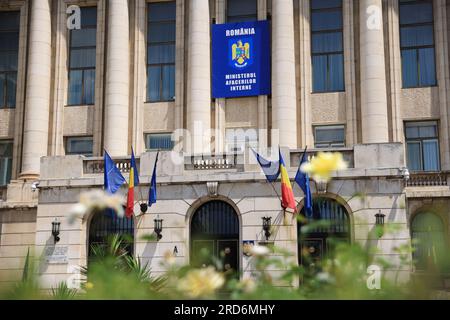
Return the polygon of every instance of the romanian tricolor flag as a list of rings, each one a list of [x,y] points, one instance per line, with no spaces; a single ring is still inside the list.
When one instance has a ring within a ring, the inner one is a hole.
[[[281,184],[282,202],[282,206],[284,209],[288,208],[293,209],[295,213],[296,211],[296,202],[294,196],[293,190],[290,181],[287,169],[282,156],[281,151],[279,151],[280,170],[281,176]]]
[[[130,167],[129,180],[129,184],[127,200],[127,204],[125,212],[127,218],[131,218],[133,216],[134,212],[134,187],[139,184],[139,176],[138,172],[134,155],[133,148],[132,150],[131,163]]]

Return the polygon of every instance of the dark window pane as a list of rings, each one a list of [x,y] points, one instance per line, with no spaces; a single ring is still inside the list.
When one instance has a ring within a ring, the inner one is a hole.
[[[334,55],[329,55],[328,67],[329,69],[329,86],[328,91],[344,91],[344,63],[342,54],[336,54]]]
[[[149,25],[148,36],[148,41],[151,43],[166,42],[175,41],[176,33],[176,28],[175,23],[161,23],[159,24],[151,24]]]
[[[335,11],[322,11],[312,12],[312,18],[311,16],[312,21],[311,26],[312,31],[320,31],[331,30],[342,29],[342,10],[337,10]]]
[[[343,143],[345,139],[345,131],[343,126],[323,126],[321,127],[316,127],[315,130],[315,140],[317,143],[332,142],[341,142]]]
[[[424,26],[401,27],[401,47],[407,47],[426,46],[434,44],[433,37],[433,27],[428,25]]]
[[[96,55],[96,49],[94,48],[92,49],[72,49],[70,60],[70,67],[73,68],[88,68],[95,67]]]
[[[422,3],[400,4],[400,23],[403,24],[424,23],[433,21],[433,13],[432,6],[431,2],[429,3]]]
[[[311,3],[311,8],[314,9],[335,8],[338,7],[342,7],[342,0],[312,0]]]
[[[95,100],[95,70],[85,70],[84,73],[84,102],[82,103],[89,105],[93,105]]]
[[[71,105],[80,105],[82,102],[82,75],[83,71],[81,70],[74,70],[69,72],[69,78],[68,99],[68,104]]]
[[[18,59],[18,55],[17,51],[15,52],[0,52],[0,72],[3,71],[17,71],[18,65],[17,67]]]
[[[71,30],[71,46],[74,47],[83,47],[96,46],[96,31],[97,30],[94,28],[89,29]]]
[[[334,52],[338,52],[343,50],[342,45],[342,32],[336,32],[334,33],[318,33],[312,34],[312,53],[321,53]]]
[[[152,66],[148,67],[148,81],[147,85],[148,89],[148,95],[147,93],[148,100],[152,102],[161,100],[160,99],[160,93],[161,71],[161,67],[159,66]]]
[[[20,24],[20,12],[16,11],[3,11],[5,12],[0,12],[0,31],[5,30],[19,30]]]
[[[90,26],[96,26],[97,22],[97,8],[95,7],[84,7],[82,8],[81,9],[81,27],[84,28]]]
[[[175,1],[171,1],[173,2],[150,3],[149,2],[148,8],[148,12],[149,20],[154,22],[155,21],[160,21],[175,20],[176,18],[176,5]]]
[[[231,23],[236,22],[249,21],[253,20],[257,20],[257,0],[227,0],[227,22]]]
[[[9,142],[1,141],[0,144],[0,185],[5,186],[3,185],[7,185],[10,181],[11,179],[12,165],[12,157],[13,143],[8,141]]]
[[[420,137],[419,132],[419,127],[417,126],[410,126],[406,125],[405,134],[407,139],[418,138]]]
[[[148,47],[148,64],[170,63],[174,63],[175,61],[175,45],[171,44],[169,45],[153,45]]]
[[[417,127],[414,128],[418,129],[420,139],[421,138],[425,138],[436,137],[438,136],[437,129],[437,125],[421,125]]]
[[[93,150],[93,141],[92,137],[69,137],[71,138],[67,138],[66,145],[66,154],[71,155],[78,154],[88,156],[92,156]]]
[[[147,135],[146,144],[146,148],[150,150],[172,150],[173,146],[173,143],[171,139],[171,134],[149,134]]]
[[[6,98],[6,107],[11,108],[15,107],[16,103],[16,93],[17,81],[16,76],[17,78],[17,73],[11,73],[7,75],[6,87],[7,85]]]
[[[413,171],[417,171],[421,170],[421,158],[420,143],[418,142],[411,142],[407,143],[407,150],[408,168]]]
[[[322,92],[326,90],[327,76],[327,57],[328,56],[325,55],[321,56],[313,56],[312,59],[313,82],[313,91],[316,92]]]
[[[0,32],[0,51],[18,51],[19,41],[19,32]]]
[[[439,152],[438,141],[436,140],[424,140],[423,143],[424,165],[424,170],[427,171],[438,171],[439,169]]]
[[[410,87],[414,87],[418,86],[418,75],[417,56],[417,52],[414,48],[413,50],[401,50],[402,62],[402,71],[403,87],[407,88]]]
[[[424,48],[419,50],[419,66],[420,86],[431,86],[436,85],[435,64],[435,55],[434,48]]]
[[[163,66],[162,83],[162,95],[161,99],[167,101],[172,100],[174,99],[175,91],[175,66],[171,65],[167,66]]]

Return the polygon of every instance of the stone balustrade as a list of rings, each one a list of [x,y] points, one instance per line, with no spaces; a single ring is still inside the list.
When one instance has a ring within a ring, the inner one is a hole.
[[[416,172],[410,174],[410,178],[407,183],[407,186],[415,187],[420,186],[449,186],[449,181],[448,181],[450,177],[449,172]]]
[[[104,172],[104,161],[102,157],[96,157],[94,158],[86,158],[83,162],[83,174],[100,174]],[[131,157],[127,158],[115,158],[114,161],[118,169],[123,173],[129,173],[131,168]],[[140,162],[139,158],[136,158],[136,164],[139,168],[139,162]]]

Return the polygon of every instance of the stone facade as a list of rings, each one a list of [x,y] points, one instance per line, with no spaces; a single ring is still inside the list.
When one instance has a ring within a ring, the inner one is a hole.
[[[76,276],[75,266],[86,265],[90,216],[69,225],[66,215],[81,193],[103,185],[103,172],[89,169],[100,161],[105,147],[116,160],[128,163],[132,145],[140,163],[141,183],[136,193],[140,201],[145,202],[156,152],[146,152],[144,135],[148,133],[171,133],[179,129],[193,130],[197,121],[212,133],[193,136],[204,144],[190,151],[210,159],[225,151],[224,138],[226,128],[259,129],[258,138],[261,149],[281,143],[291,178],[295,175],[302,149],[314,145],[313,125],[345,125],[346,147],[341,150],[350,161],[350,168],[335,175],[322,196],[335,200],[346,208],[351,224],[351,241],[378,248],[378,255],[385,257],[395,266],[385,272],[406,280],[414,269],[409,256],[409,266],[401,266],[397,246],[411,244],[410,225],[415,213],[435,203],[448,231],[450,227],[450,182],[446,172],[450,170],[449,75],[450,0],[433,0],[437,87],[402,89],[398,0],[343,0],[344,92],[312,93],[310,2],[305,0],[258,0],[258,20],[272,19],[272,95],[231,99],[210,99],[210,25],[226,21],[226,0],[176,0],[175,101],[150,103],[146,100],[147,10],[147,0],[32,0],[1,0],[0,11],[20,10],[19,58],[15,109],[0,109],[0,139],[14,140],[12,178],[7,188],[0,188],[0,281],[3,286],[19,278],[28,247],[36,256],[60,248],[67,248],[67,262],[46,264],[45,258],[39,267],[43,287],[47,288]],[[161,152],[158,170],[158,201],[145,215],[135,218],[135,254],[148,261],[154,273],[162,272],[160,262],[165,252],[177,249],[177,260],[182,264],[190,261],[190,221],[198,206],[211,200],[221,200],[231,205],[239,216],[239,267],[245,277],[252,275],[252,259],[242,254],[242,240],[263,240],[261,221],[262,216],[271,216],[275,229],[269,241],[294,253],[293,260],[298,260],[297,224],[290,213],[283,212],[276,194],[264,178],[248,150],[236,157],[228,168],[194,166],[185,153],[185,142],[176,141],[174,153]],[[68,51],[67,6],[97,6],[95,101],[93,105],[67,106],[68,78]],[[408,120],[439,120],[441,173],[413,175],[406,181],[404,123]],[[64,139],[73,136],[93,136],[93,158],[65,155]],[[398,226],[399,232],[385,234],[379,239],[371,236],[375,223],[375,213],[386,214],[386,221]],[[157,242],[142,241],[139,236],[153,232],[153,220],[158,213],[164,221],[163,238]],[[378,9],[381,14],[378,28],[367,29],[368,7]],[[61,221],[61,241],[54,245],[51,233],[52,222],[56,217]],[[295,185],[294,190],[299,207],[303,206],[303,193]],[[207,182],[218,182],[217,194],[209,194]],[[182,161],[172,162],[174,154]],[[312,182],[313,193],[319,193]],[[125,185],[119,192],[125,196]]]

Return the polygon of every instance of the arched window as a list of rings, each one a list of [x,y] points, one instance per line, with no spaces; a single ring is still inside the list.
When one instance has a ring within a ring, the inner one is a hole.
[[[446,241],[445,228],[442,219],[436,214],[429,212],[423,212],[416,215],[412,221],[411,227],[413,246],[413,258],[416,271],[443,271],[442,269],[448,261],[446,261],[448,256]]]
[[[88,257],[92,257],[92,246],[104,246],[108,245],[108,241],[112,235],[120,235],[124,245],[122,249],[126,250],[131,256],[133,254],[134,232],[134,222],[133,218],[119,217],[114,213],[109,210],[99,212],[95,213],[90,222],[89,231],[89,238]]]
[[[350,242],[350,221],[347,211],[343,205],[332,199],[320,197],[313,199],[313,217],[309,219],[306,223],[298,223],[298,241],[299,263],[302,264],[308,263],[309,264],[320,261],[326,254],[332,250],[336,242]],[[300,212],[305,215],[304,209]]]
[[[224,271],[238,271],[239,263],[239,221],[238,216],[233,207],[228,203],[221,201],[210,201],[199,207],[193,215],[191,222],[191,264],[195,266],[202,267],[209,265],[218,265],[214,262],[220,261]]]

